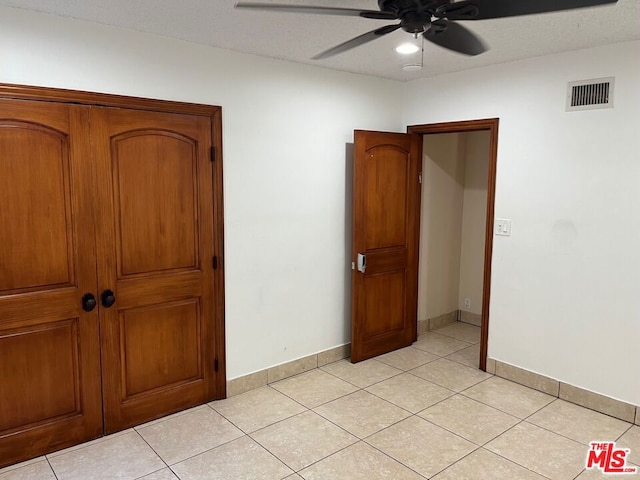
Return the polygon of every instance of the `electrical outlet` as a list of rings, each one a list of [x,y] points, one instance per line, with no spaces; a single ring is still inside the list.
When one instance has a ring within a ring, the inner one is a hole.
[[[469,298],[465,298],[464,303],[464,305],[466,309],[471,309],[471,299]]]

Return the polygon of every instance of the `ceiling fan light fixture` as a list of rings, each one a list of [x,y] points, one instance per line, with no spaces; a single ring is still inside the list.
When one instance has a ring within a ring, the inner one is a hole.
[[[400,45],[395,48],[396,52],[403,55],[407,55],[415,53],[419,51],[420,47],[412,43],[407,42]]]
[[[411,72],[415,71],[419,71],[424,67],[420,64],[416,63],[411,63],[413,64],[406,64],[402,66],[402,69],[405,71]]]

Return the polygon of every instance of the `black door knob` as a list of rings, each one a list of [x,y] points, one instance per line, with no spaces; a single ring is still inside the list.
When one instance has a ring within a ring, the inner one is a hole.
[[[97,303],[96,299],[94,295],[90,293],[86,293],[82,298],[82,309],[87,312],[90,312],[96,307]]]
[[[101,293],[101,300],[102,304],[105,308],[109,308],[110,307],[115,303],[116,299],[115,295],[113,291],[109,289],[105,290]]]

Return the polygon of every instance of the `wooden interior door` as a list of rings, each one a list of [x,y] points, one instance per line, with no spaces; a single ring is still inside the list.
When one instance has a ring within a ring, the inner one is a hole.
[[[90,155],[88,144],[89,108],[62,104],[2,99],[0,103],[0,467],[100,436],[102,432],[98,308],[88,311],[82,309],[84,294],[97,295],[91,171],[84,166]]]
[[[93,108],[91,118],[92,136],[95,150],[97,191],[100,209],[97,215],[98,272],[101,297],[101,341],[105,432],[110,433],[201,403],[214,398],[216,369],[218,362],[214,345],[213,198],[211,151],[212,133],[210,117],[110,108]]]
[[[420,196],[419,170],[421,163],[421,138],[417,135],[395,133],[355,131],[355,142],[353,209],[353,245],[351,353],[353,363],[412,344],[417,338],[417,304]]]

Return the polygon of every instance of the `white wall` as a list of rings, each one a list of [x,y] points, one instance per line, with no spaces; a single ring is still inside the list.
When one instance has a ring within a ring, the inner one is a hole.
[[[500,117],[496,203],[496,217],[513,219],[513,236],[494,238],[489,340],[489,356],[593,391],[640,405],[640,254],[640,196],[638,188],[640,180],[640,42],[636,41],[532,59],[411,82],[405,89],[405,123],[416,124],[493,117]],[[615,75],[615,109],[566,113],[565,108],[566,82]]]
[[[420,251],[418,297],[418,320],[425,320],[447,314],[458,310],[458,303],[460,280],[460,259],[464,192],[465,158],[464,143],[458,133],[448,134],[427,135],[423,136],[423,178],[421,202]]]
[[[464,193],[462,215],[462,226],[460,250],[459,288],[458,309],[465,310],[478,315],[482,313],[482,305],[484,273],[484,255],[486,223],[489,156],[490,152],[490,133],[485,131],[461,133],[461,139],[464,143],[465,159],[464,186]],[[465,298],[470,298],[472,308],[465,308]]]
[[[221,105],[223,109],[225,212],[227,364],[229,379],[349,342],[347,264],[345,245],[350,234],[345,226],[346,195],[350,195],[347,150],[354,128],[401,131],[401,107],[389,91],[397,91],[393,82],[255,57],[154,36],[7,8],[0,8],[0,82],[47,86]]]

